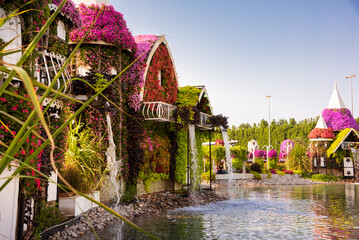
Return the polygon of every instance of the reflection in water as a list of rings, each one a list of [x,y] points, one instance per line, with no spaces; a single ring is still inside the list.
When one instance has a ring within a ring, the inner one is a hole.
[[[134,222],[162,239],[340,239],[359,239],[359,211],[358,207],[359,195],[359,185],[348,185],[283,186],[263,187],[239,187],[232,191],[232,199],[214,204],[203,206],[185,208],[160,215],[147,215],[136,218]],[[118,239],[118,224],[113,224],[99,234],[101,239]],[[122,239],[148,239],[141,234],[125,225],[122,229]],[[220,188],[216,191],[222,195],[228,192],[226,188]],[[90,234],[81,239],[91,239]]]

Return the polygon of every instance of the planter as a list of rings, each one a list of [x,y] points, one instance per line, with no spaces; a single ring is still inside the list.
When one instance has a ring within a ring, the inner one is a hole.
[[[78,195],[73,195],[75,196],[60,197],[59,200],[59,209],[62,214],[69,216],[77,216],[84,212],[88,211],[88,210],[97,206],[99,206],[98,205],[89,200],[82,196]],[[95,191],[89,194],[87,195],[97,201],[100,201],[100,191]]]

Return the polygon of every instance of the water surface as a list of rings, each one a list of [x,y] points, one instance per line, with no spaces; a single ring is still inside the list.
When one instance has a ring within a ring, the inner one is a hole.
[[[348,184],[344,185],[275,186],[271,187],[241,187],[229,189],[225,187],[215,190],[220,194],[230,196],[232,199],[213,204],[202,206],[184,208],[158,215],[151,214],[138,217],[132,220],[138,225],[162,239],[297,239],[359,239],[359,185]],[[115,223],[98,233],[101,239],[149,239],[127,225]],[[95,239],[91,233],[81,239]]]

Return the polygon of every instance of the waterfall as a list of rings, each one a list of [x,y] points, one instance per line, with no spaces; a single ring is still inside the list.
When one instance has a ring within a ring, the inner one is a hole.
[[[232,163],[232,159],[229,147],[228,134],[226,130],[225,129],[221,129],[222,131],[222,133],[224,144],[226,155],[226,161],[228,174],[231,175],[233,172]]]
[[[110,176],[109,180],[111,185],[112,185],[110,189],[107,189],[112,193],[111,197],[116,200],[116,205],[118,205],[120,201],[121,195],[120,190],[121,192],[121,187],[119,178],[118,177],[120,173],[120,169],[121,165],[122,165],[121,160],[116,160],[116,155],[115,146],[113,138],[113,135],[111,122],[111,118],[109,113],[108,112],[106,116],[109,142],[109,146],[106,153],[107,159],[107,168],[110,174]],[[116,194],[113,194],[113,190],[114,192]]]
[[[200,173],[198,167],[198,154],[196,144],[195,125],[189,124],[189,136],[191,155],[191,182],[193,189],[199,188],[200,186]]]
[[[358,150],[354,148],[351,148],[350,147],[353,158],[353,164],[355,176],[353,177],[358,177],[359,163],[359,152]]]

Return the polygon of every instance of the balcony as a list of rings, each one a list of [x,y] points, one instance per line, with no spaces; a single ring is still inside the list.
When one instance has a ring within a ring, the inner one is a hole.
[[[65,64],[66,58],[60,54],[44,51],[39,53],[40,57],[37,63],[37,68],[36,77],[37,81],[47,86],[49,86],[56,75],[61,68]],[[58,79],[56,84],[54,86],[54,90],[58,91],[62,88],[61,93],[69,93],[71,90],[71,85],[69,81],[71,79],[69,69],[65,68],[61,75]]]
[[[174,122],[173,118],[172,117],[173,111],[176,107],[172,105],[162,102],[143,102],[143,104],[142,113],[145,119],[145,120],[161,122]]]

